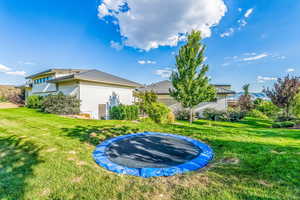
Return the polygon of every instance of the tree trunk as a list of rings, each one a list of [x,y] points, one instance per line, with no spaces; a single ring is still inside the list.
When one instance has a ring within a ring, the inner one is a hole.
[[[190,120],[189,118],[190,124],[192,124],[193,120],[193,110],[194,109],[190,108]]]

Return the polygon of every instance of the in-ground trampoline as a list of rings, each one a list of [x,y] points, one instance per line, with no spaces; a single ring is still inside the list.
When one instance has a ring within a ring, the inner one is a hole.
[[[118,173],[144,177],[144,178],[156,176],[169,176],[180,173],[196,170],[205,167],[213,157],[212,149],[207,145],[199,141],[183,136],[170,134],[150,132],[146,132],[142,133],[138,133],[121,136],[107,140],[97,146],[93,154],[95,161],[101,166],[111,171]]]

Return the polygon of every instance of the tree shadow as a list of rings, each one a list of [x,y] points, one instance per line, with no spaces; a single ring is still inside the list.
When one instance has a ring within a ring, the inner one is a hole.
[[[38,157],[38,153],[41,149],[29,141],[22,141],[21,139],[14,136],[8,137],[1,137],[0,140],[0,199],[23,199],[24,197],[25,189],[27,184],[25,180],[33,176],[33,167],[42,161]]]
[[[249,118],[245,118],[239,122],[238,123],[247,125],[252,128],[270,128],[271,126],[271,122],[270,120],[258,119]]]
[[[95,126],[90,125],[86,126],[76,126],[73,128],[62,128],[62,130],[66,136],[76,138],[80,140],[82,142],[86,142],[93,145],[96,145],[100,143],[105,140],[115,137],[127,134],[140,132],[142,131],[138,128],[134,128],[127,126],[117,126],[111,125]]]

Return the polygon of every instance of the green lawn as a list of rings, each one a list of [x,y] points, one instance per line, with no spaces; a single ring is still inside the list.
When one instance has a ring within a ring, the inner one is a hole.
[[[197,121],[191,126],[184,122],[180,122],[175,125],[158,125],[150,123],[123,122],[117,121],[102,121],[71,119],[42,113],[24,108],[0,110],[0,199],[11,200],[26,199],[30,200],[47,199],[63,200],[72,199],[102,200],[115,199],[149,199],[153,200],[158,199],[207,199],[248,199],[269,200],[300,199],[300,130],[276,129],[270,129],[268,121],[261,121],[248,118],[240,123]],[[98,137],[102,140],[115,136],[127,133],[145,130],[175,133],[185,135],[206,142],[214,149],[215,157],[211,164],[203,170],[176,176],[145,179],[124,175],[114,174],[96,165],[93,160],[92,155]]]

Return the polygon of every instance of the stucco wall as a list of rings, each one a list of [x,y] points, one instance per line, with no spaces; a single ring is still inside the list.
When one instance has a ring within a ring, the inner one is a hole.
[[[80,97],[81,103],[81,112],[91,114],[92,118],[97,119],[98,119],[98,114],[99,104],[104,104],[108,103],[109,99],[109,98],[112,94],[114,92],[118,95],[121,103],[127,105],[131,105],[133,102],[133,89],[131,88],[119,86],[102,84],[101,83],[97,83],[84,81],[80,81],[79,90]]]
[[[69,81],[71,82],[63,82],[58,84],[58,92],[61,92],[66,95],[70,95],[75,96],[79,98],[79,83],[78,83],[74,81]]]
[[[220,97],[222,96],[218,96],[218,98],[216,102],[208,102],[200,103],[199,105],[195,106],[194,110],[195,114],[196,112],[200,114],[201,115],[205,108],[212,108],[218,110],[226,110],[227,108],[227,101],[226,96]],[[158,101],[167,104],[170,108],[170,109],[174,111],[182,109],[181,105],[174,100],[171,96],[167,95],[159,95]]]

